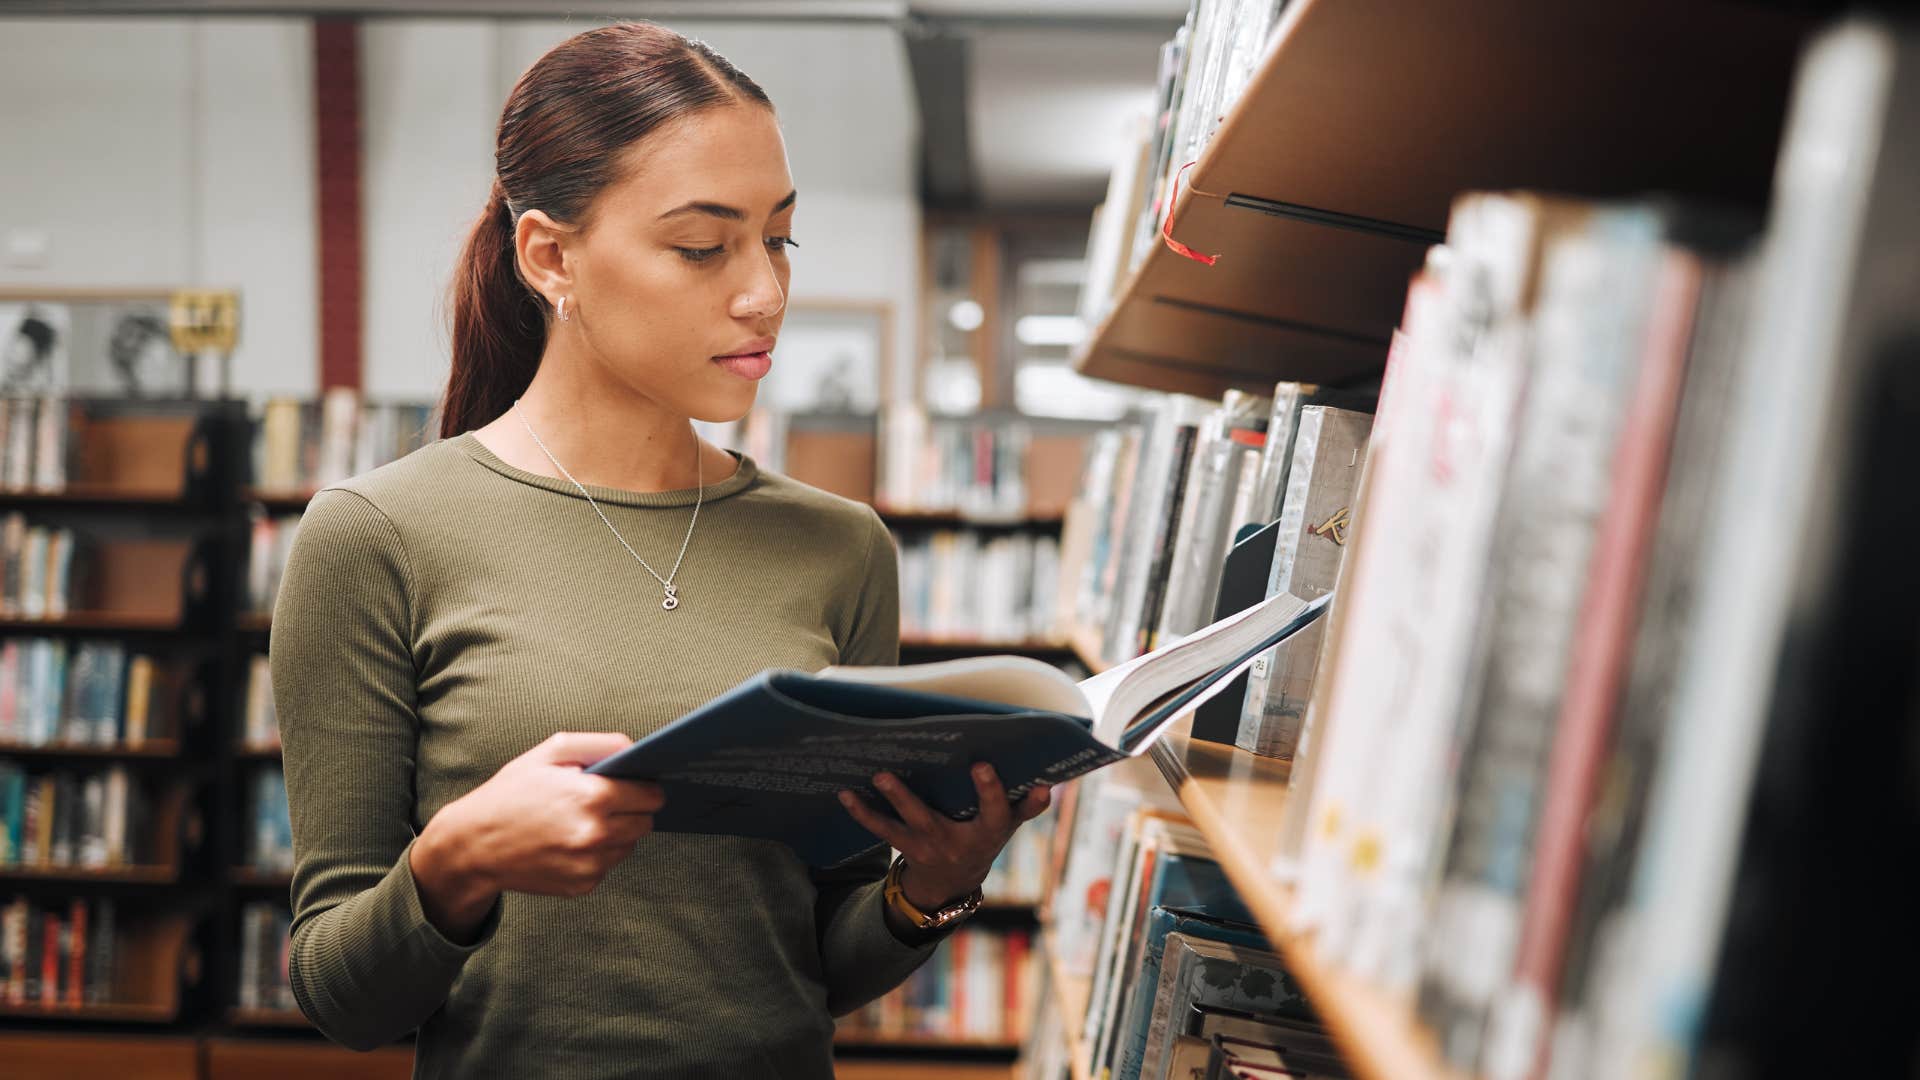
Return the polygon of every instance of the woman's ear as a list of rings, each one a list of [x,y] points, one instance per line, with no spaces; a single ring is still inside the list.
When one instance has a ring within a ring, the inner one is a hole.
[[[578,229],[557,222],[541,209],[531,209],[521,215],[515,226],[515,241],[517,262],[522,276],[533,290],[546,298],[548,307],[552,308],[562,296],[571,296],[573,289],[571,267],[567,258],[567,246]]]

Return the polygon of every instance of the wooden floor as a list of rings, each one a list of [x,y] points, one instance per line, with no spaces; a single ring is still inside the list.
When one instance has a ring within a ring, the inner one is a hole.
[[[0,1074],[8,1080],[66,1080],[73,1077],[109,1076],[116,1080],[408,1080],[412,1071],[412,1049],[400,1046],[363,1054],[319,1042],[236,1038],[197,1039],[187,1036],[46,1035],[9,1033],[0,1036]],[[858,1058],[838,1063],[836,1080],[1011,1080],[1017,1067],[1003,1062],[961,1063],[911,1059]]]

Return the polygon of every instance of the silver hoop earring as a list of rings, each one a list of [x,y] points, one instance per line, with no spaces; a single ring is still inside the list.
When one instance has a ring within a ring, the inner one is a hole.
[[[569,317],[566,313],[566,306],[567,298],[564,296],[558,300],[556,311],[560,321],[570,321]]]

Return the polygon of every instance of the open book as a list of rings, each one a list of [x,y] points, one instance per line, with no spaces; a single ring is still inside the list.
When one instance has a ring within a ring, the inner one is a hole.
[[[1306,602],[1283,593],[1166,646],[1077,684],[1058,669],[1030,657],[994,656],[897,667],[829,667],[816,674],[767,670],[587,770],[593,774],[658,782],[665,790],[665,805],[654,817],[658,831],[726,834],[784,842],[814,867],[837,865],[881,843],[838,804],[837,792],[850,789],[886,814],[892,809],[870,784],[875,772],[891,771],[931,807],[961,821],[979,811],[969,767],[982,760],[993,764],[1010,799],[1019,799],[1038,784],[1056,784],[1146,751],[1168,724],[1226,686],[1261,653],[1307,626],[1325,610],[1332,594]]]

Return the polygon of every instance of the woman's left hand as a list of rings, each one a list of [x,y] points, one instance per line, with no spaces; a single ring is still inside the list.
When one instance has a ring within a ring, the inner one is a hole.
[[[1050,789],[1044,785],[1034,788],[1017,804],[1010,804],[1004,788],[990,764],[975,763],[972,772],[981,810],[971,821],[955,821],[928,806],[894,775],[884,772],[875,775],[874,785],[898,813],[899,821],[891,820],[866,805],[850,791],[841,791],[839,800],[857,822],[905,856],[906,868],[900,884],[907,900],[922,911],[934,911],[975,890],[985,879],[995,859],[1019,825],[1041,814],[1050,803]]]

